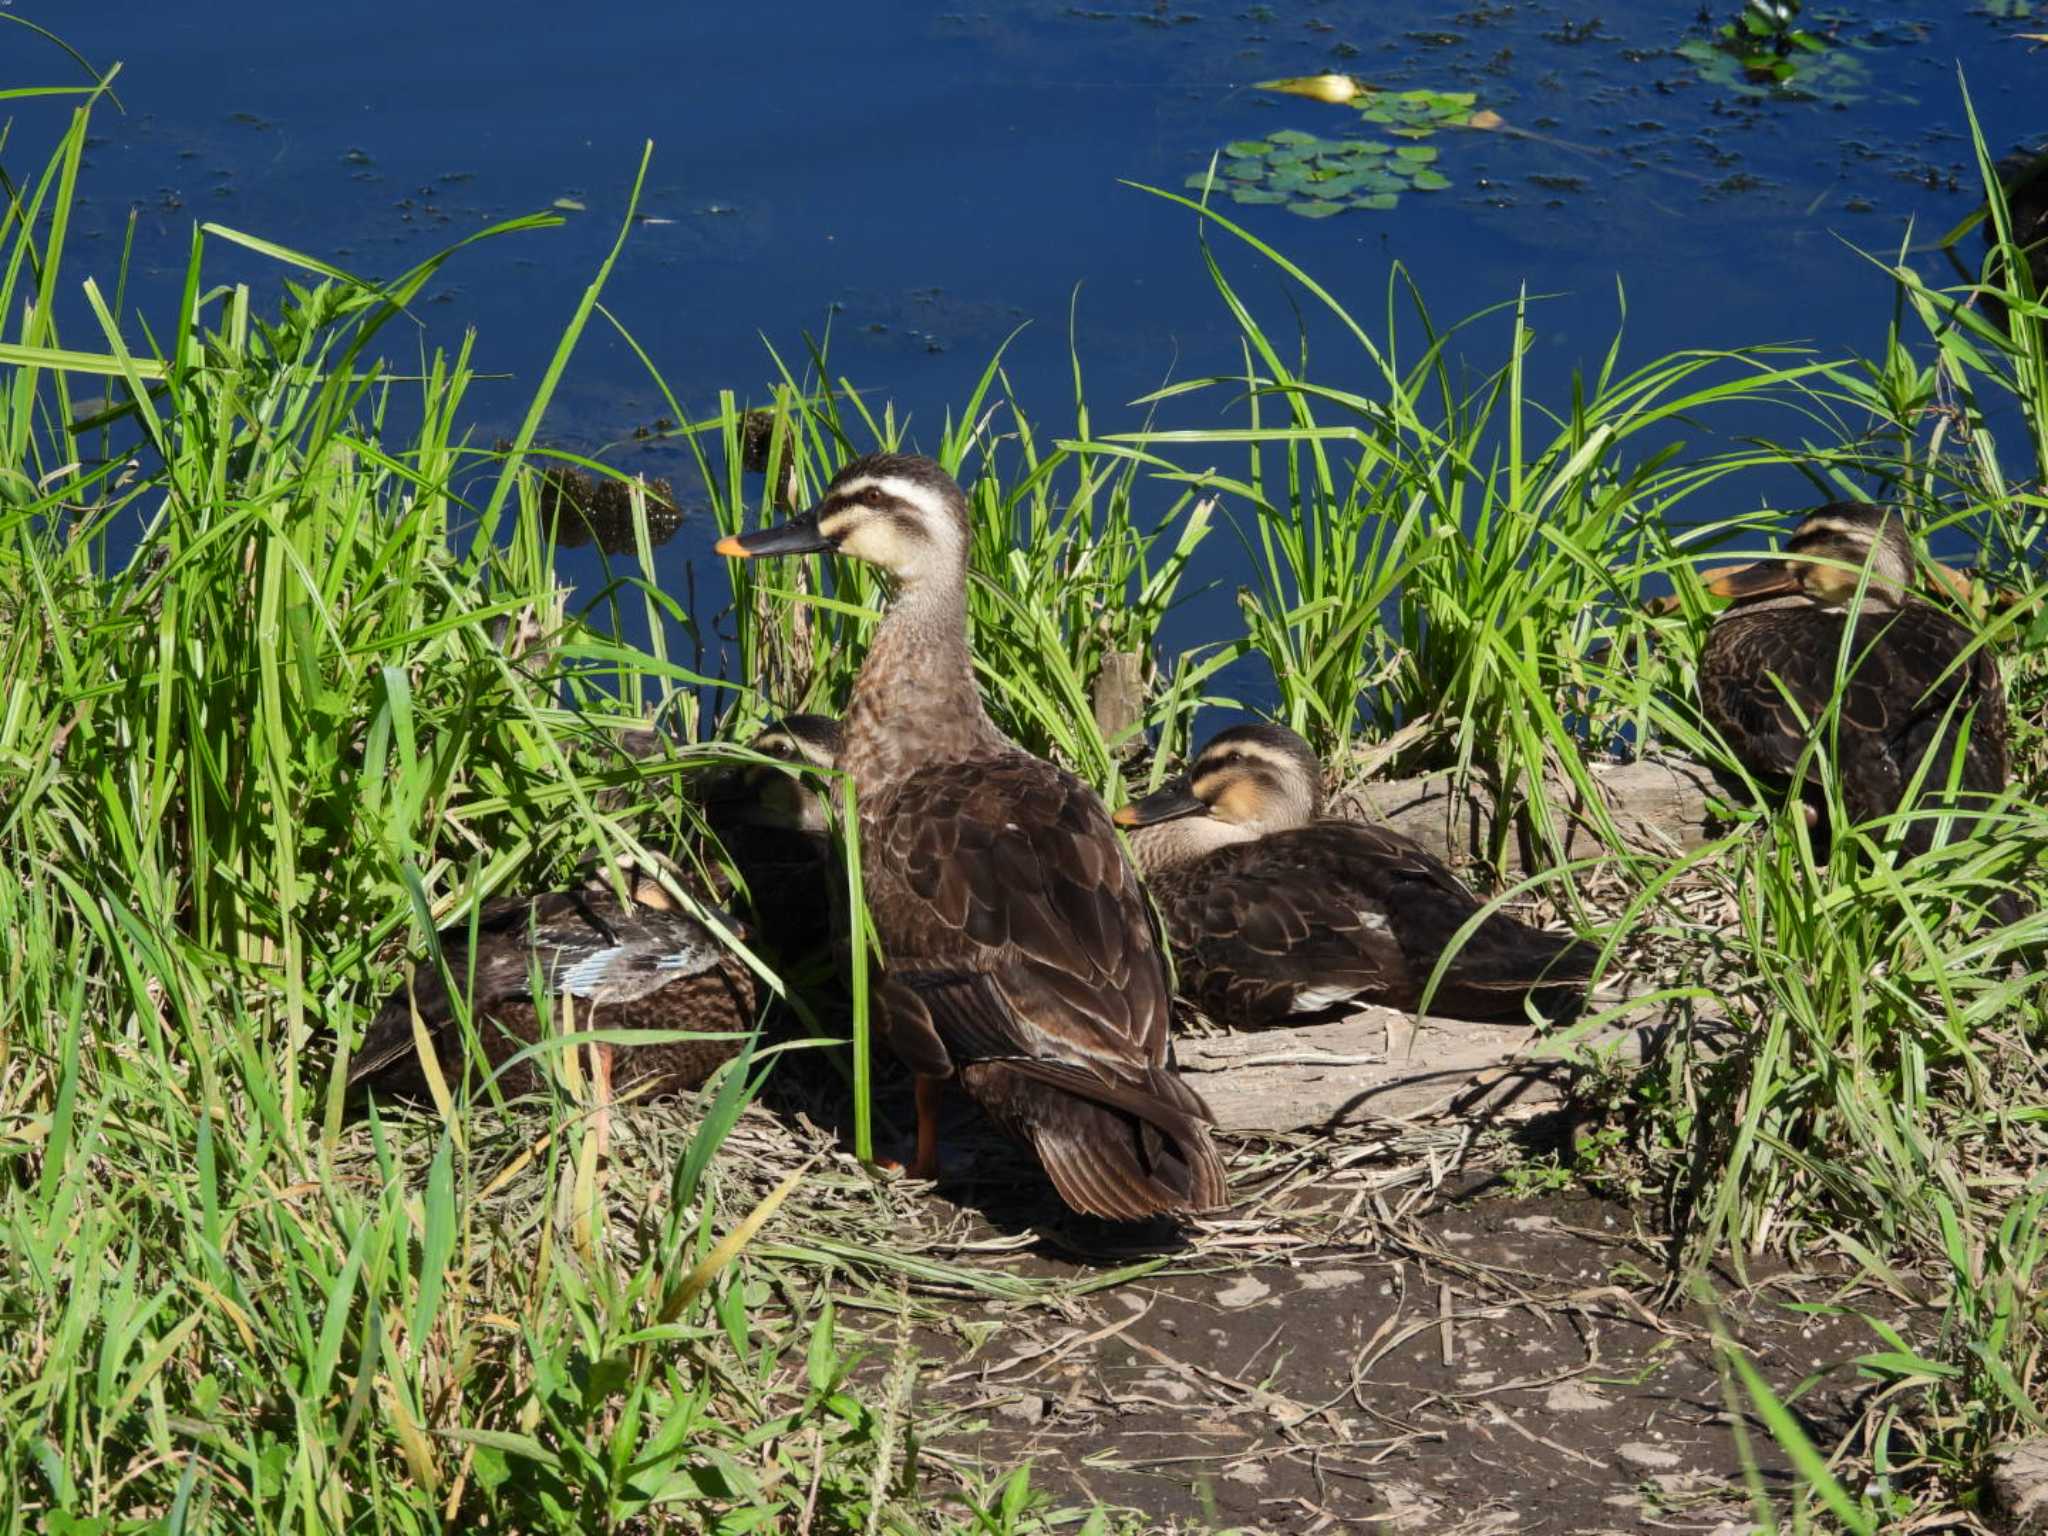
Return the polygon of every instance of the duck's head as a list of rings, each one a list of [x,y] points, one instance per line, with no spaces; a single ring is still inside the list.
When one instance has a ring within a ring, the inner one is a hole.
[[[722,538],[715,547],[719,553],[738,558],[828,552],[874,565],[908,588],[930,580],[961,580],[966,568],[969,540],[968,503],[960,487],[936,461],[920,456],[884,453],[857,458],[838,472],[815,507],[776,527]]]
[[[1706,583],[1708,592],[1743,603],[1795,595],[1828,607],[1846,606],[1855,597],[1867,566],[1870,574],[1863,601],[1871,607],[1895,606],[1914,582],[1916,565],[1913,549],[1901,519],[1885,507],[1842,501],[1809,512],[1796,526],[1781,557],[1712,573]]]
[[[723,774],[706,797],[715,817],[745,824],[823,833],[827,827],[825,799],[813,782],[785,769],[764,763],[742,766]],[[827,770],[835,764],[842,729],[836,720],[817,714],[792,714],[757,734],[747,745],[754,753],[793,766]]]
[[[1269,723],[1233,727],[1212,737],[1194,759],[1186,776],[1118,810],[1113,820],[1131,830],[1141,864],[1150,869],[1228,842],[1245,841],[1306,824],[1320,813],[1323,801],[1321,765],[1306,741],[1290,729]]]

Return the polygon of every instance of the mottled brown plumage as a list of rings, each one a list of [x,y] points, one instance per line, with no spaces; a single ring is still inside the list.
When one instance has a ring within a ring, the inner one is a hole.
[[[471,1018],[484,1055],[494,1071],[531,1044],[550,1035],[594,1029],[681,1030],[726,1037],[603,1047],[613,1090],[643,1085],[650,1093],[673,1093],[700,1085],[719,1064],[735,1054],[756,1021],[756,981],[748,967],[702,923],[685,913],[647,902],[666,900],[650,882],[624,905],[605,883],[594,881],[580,890],[492,901],[479,912],[473,963],[468,924],[453,925],[438,936],[449,973],[471,1001]],[[436,966],[423,962],[375,1018],[350,1061],[349,1086],[396,1098],[423,1098],[427,1092],[412,1021],[416,1012],[435,1049],[437,1065],[452,1091],[471,1057],[453,1002]],[[545,1071],[538,1053],[506,1069],[497,1079],[507,1097],[542,1091]],[[552,1018],[545,1021],[534,1005],[535,969]],[[573,1005],[573,1018],[562,1013],[565,998]]]
[[[786,961],[821,948],[835,932],[834,913],[843,909],[844,873],[829,834],[825,801],[816,780],[769,765],[750,765],[720,774],[705,798],[706,820],[743,880],[751,924],[780,958]],[[839,723],[821,714],[793,714],[758,734],[748,745],[751,750],[782,763],[828,769],[834,763],[841,736]]]
[[[1253,724],[1221,732],[1200,751],[1186,778],[1118,812],[1172,941],[1177,989],[1217,1022],[1239,1027],[1272,1025],[1370,1003],[1412,1010],[1422,1005],[1427,982],[1454,938],[1482,905],[1446,866],[1407,839],[1377,826],[1322,817],[1322,769],[1305,740],[1285,727]],[[1530,1001],[1541,1015],[1555,1017],[1578,1006],[1596,954],[1592,947],[1494,912],[1457,948],[1427,1006],[1432,1013],[1475,1020],[1523,1019]]]
[[[1875,506],[1838,502],[1807,515],[1788,542],[1787,557],[1722,573],[1708,588],[1736,601],[1714,624],[1701,655],[1698,684],[1704,714],[1753,775],[1778,785],[1789,783],[1833,697],[1838,669],[1845,669],[1837,730],[1820,748],[1833,753],[1847,813],[1859,824],[1898,812],[1915,773],[1930,753],[1917,812],[1900,833],[1906,850],[1918,854],[1932,847],[1937,809],[1981,807],[2004,790],[2007,778],[2006,700],[1994,658],[1961,623],[1909,593],[1916,573],[1912,548],[1898,519]],[[1845,651],[1850,605],[1868,563],[1869,581]],[[1944,792],[1959,745],[1961,756],[1954,800]]]
[[[720,543],[724,552],[747,555],[831,550],[881,566],[898,590],[854,687],[838,766],[852,776],[858,801],[865,894],[885,958],[878,993],[887,1040],[926,1083],[955,1077],[992,1119],[1035,1151],[1064,1201],[1079,1211],[1122,1221],[1222,1205],[1227,1190],[1205,1107],[1168,1061],[1170,1003],[1164,967],[1137,884],[1099,799],[1069,772],[1017,749],[985,717],[965,640],[966,503],[957,485],[931,460],[880,454],[850,464],[834,480],[817,511],[782,527]],[[920,1091],[920,1172],[935,1162],[929,1091]]]

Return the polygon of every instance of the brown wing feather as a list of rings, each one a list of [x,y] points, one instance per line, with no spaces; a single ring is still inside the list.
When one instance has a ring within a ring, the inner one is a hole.
[[[1153,882],[1174,941],[1179,987],[1220,1023],[1256,1027],[1351,1000],[1414,1009],[1441,955],[1482,904],[1438,859],[1399,835],[1358,823],[1329,820],[1218,850]],[[1472,1019],[1519,1017],[1532,990],[1541,1011],[1555,1013],[1575,1003],[1594,952],[1566,936],[1544,933],[1497,912],[1485,920],[1457,951],[1431,999],[1431,1011]]]
[[[656,1029],[742,1035],[753,1027],[757,989],[751,971],[704,926],[682,912],[622,904],[606,890],[590,888],[499,900],[481,909],[471,967],[469,925],[455,925],[438,936],[448,970],[459,984],[468,985],[475,1028],[486,1059],[494,1070],[549,1031],[533,1002],[532,973],[537,961],[544,998],[576,997],[575,1028]],[[412,1022],[416,1011],[433,1045],[445,1079],[459,1081],[467,1051],[453,1002],[434,965],[416,966],[409,994],[402,988],[382,1007],[350,1061],[349,1086],[369,1086],[396,1097],[425,1097]],[[614,1088],[652,1081],[664,1092],[694,1087],[740,1048],[738,1037],[622,1047],[615,1053]],[[542,1079],[531,1057],[503,1074],[500,1087],[511,1097],[540,1090]]]
[[[863,878],[888,970],[880,994],[891,1044],[920,1074],[953,1075],[1008,1129],[1034,1145],[1066,1198],[1078,1208],[1127,1218],[1131,1201],[1146,1205],[1142,1214],[1212,1207],[1224,1199],[1222,1166],[1207,1136],[1208,1111],[1166,1065],[1170,999],[1163,963],[1139,889],[1099,799],[1074,776],[1040,759],[1015,753],[944,763],[910,775],[862,809]]]
[[[1894,612],[1866,612],[1850,645],[1849,670],[1843,686],[1836,745],[1847,808],[1860,822],[1895,812],[1924,756],[1933,751],[1923,789],[1946,783],[1951,755],[1962,744],[1960,788],[1987,797],[2002,791],[2007,777],[2004,694],[1993,659],[1983,648],[1958,662],[1972,637],[1957,621],[1924,604],[1912,603]],[[1730,613],[1715,625],[1702,656],[1700,686],[1703,710],[1752,773],[1782,782],[1795,772],[1810,730],[1832,698],[1847,616],[1811,607]],[[1917,820],[1906,830],[1907,847],[1921,852],[1932,842],[1932,823]]]

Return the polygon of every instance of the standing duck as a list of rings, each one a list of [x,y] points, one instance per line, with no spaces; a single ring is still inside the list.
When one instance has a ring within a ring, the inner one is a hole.
[[[1168,1062],[1169,983],[1138,884],[1100,799],[1073,775],[1014,746],[985,715],[965,637],[969,525],[965,494],[935,461],[881,453],[852,461],[836,475],[817,508],[779,527],[720,540],[719,552],[740,557],[832,551],[880,567],[896,590],[853,689],[837,765],[854,780],[865,894],[884,959],[877,992],[886,1039],[917,1075],[917,1151],[912,1176],[937,1176],[936,1114],[942,1082],[954,1078],[1001,1128],[1032,1148],[1064,1202],[1079,1212],[1122,1221],[1211,1209],[1225,1203],[1226,1177],[1210,1137],[1211,1113]]]
[[[1196,756],[1188,776],[1116,812],[1170,935],[1179,990],[1218,1023],[1239,1027],[1265,1026],[1369,1004],[1417,1009],[1442,954],[1482,905],[1445,865],[1403,836],[1364,823],[1323,818],[1322,767],[1306,741],[1285,726],[1261,724],[1235,727],[1215,735]],[[1570,1011],[1581,1001],[1597,950],[1566,936],[1543,932],[1498,912],[1485,918],[1453,956],[1429,1001],[1430,1012],[1479,1021],[1522,1019],[1528,999],[1547,1017]]]
[[[1995,660],[1957,620],[1910,594],[1917,564],[1900,518],[1881,507],[1843,501],[1807,513],[1792,533],[1783,557],[1713,573],[1706,590],[1733,602],[1713,625],[1700,658],[1698,684],[1704,714],[1751,774],[1784,785],[1798,771],[1812,731],[1834,698],[1837,670],[1845,671],[1833,750],[1846,810],[1857,823],[1897,813],[1924,759],[1927,813],[1916,815],[1901,830],[1904,847],[1917,855],[1933,846],[1934,817],[1958,744],[1962,748],[1956,806],[1982,805],[2002,793],[2007,781],[2006,704]],[[1854,634],[1845,644],[1846,612],[1869,570]]]
[[[468,923],[452,925],[437,938],[449,974],[469,995],[471,1019],[484,1055],[495,1071],[520,1051],[557,1031],[596,1029],[686,1030],[706,1037],[634,1046],[596,1045],[593,1054],[601,1089],[643,1085],[652,1093],[673,1093],[698,1086],[739,1048],[756,1023],[756,979],[746,963],[702,922],[675,907],[657,883],[641,878],[623,904],[607,882],[594,879],[578,889],[494,900],[479,912],[473,953]],[[454,1004],[438,968],[424,963],[380,1010],[350,1062],[349,1086],[403,1098],[427,1097],[414,1031],[414,1012],[432,1044],[445,1083],[458,1083],[470,1056]],[[505,1069],[497,1080],[507,1097],[539,1092],[545,1076],[537,1053]],[[536,1009],[533,977],[537,969],[542,1000],[559,1016],[567,999],[571,1016],[552,1021]]]
[[[705,798],[706,820],[743,880],[752,921],[780,959],[787,961],[821,947],[831,935],[836,896],[843,887],[828,828],[826,800],[815,784],[784,768],[754,763],[721,773]],[[838,721],[818,714],[791,714],[758,734],[747,744],[753,752],[793,767],[830,768],[836,759],[841,735]]]

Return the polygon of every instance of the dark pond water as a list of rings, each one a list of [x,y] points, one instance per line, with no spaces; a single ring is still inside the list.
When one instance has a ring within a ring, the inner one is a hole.
[[[1804,75],[1807,99],[1746,94],[1703,46],[1733,0],[1602,7],[1534,0],[1431,6],[1408,3],[1091,5],[1042,0],[954,11],[892,3],[569,7],[500,0],[323,7],[0,0],[0,10],[53,28],[98,67],[121,60],[121,112],[102,108],[87,166],[83,262],[110,276],[130,207],[141,210],[130,311],[165,314],[197,219],[258,232],[363,273],[387,275],[494,219],[560,204],[566,227],[489,244],[458,259],[418,309],[429,344],[479,330],[478,366],[514,376],[475,395],[481,438],[512,425],[617,227],[644,139],[656,147],[643,213],[606,298],[693,412],[710,412],[722,386],[759,401],[774,374],[763,340],[792,358],[830,321],[834,370],[908,417],[927,445],[1006,334],[1028,322],[1006,357],[1012,383],[1042,426],[1070,424],[1069,302],[1098,432],[1138,426],[1130,401],[1168,380],[1236,367],[1236,332],[1204,273],[1191,214],[1123,183],[1179,188],[1219,147],[1285,130],[1334,138],[1377,132],[1350,109],[1246,89],[1263,78],[1341,70],[1387,88],[1469,93],[1521,133],[1443,132],[1425,142],[1439,153],[1388,209],[1309,219],[1273,203],[1232,209],[1367,317],[1381,313],[1390,262],[1414,269],[1439,320],[1539,292],[1533,389],[1559,401],[1571,367],[1599,362],[1628,293],[1628,361],[1684,347],[1806,340],[1828,350],[1882,345],[1889,287],[1855,252],[1932,241],[1976,202],[1957,71],[1963,72],[1995,155],[2048,129],[2048,60],[2017,34],[2048,29],[2025,0],[1807,11],[1835,42]],[[681,456],[629,440],[667,408],[627,345],[600,322],[587,333],[546,433],[654,473],[678,473]],[[0,26],[1,86],[68,80],[76,67],[26,30]],[[47,142],[49,110],[21,103],[7,156],[18,177]],[[1291,326],[1278,285],[1233,259],[1270,321]],[[251,275],[274,293],[275,273],[216,246],[213,275]],[[1181,407],[1189,425],[1219,420],[1222,399]],[[1480,333],[1475,367],[1501,358],[1499,329]],[[668,557],[701,553],[687,520]],[[1357,365],[1329,348],[1332,376]]]

